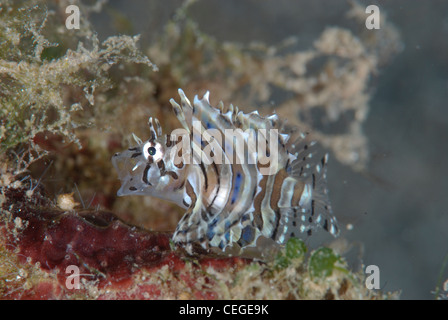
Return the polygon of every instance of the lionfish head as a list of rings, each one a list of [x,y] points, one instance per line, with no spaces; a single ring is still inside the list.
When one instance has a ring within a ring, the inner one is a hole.
[[[116,154],[112,158],[112,162],[117,172],[122,185],[117,194],[118,196],[133,195],[148,195],[160,198],[174,201],[176,199],[171,199],[173,192],[181,183],[179,177],[183,176],[179,166],[175,166],[172,160],[172,156],[175,145],[170,141],[170,137],[162,134],[161,126],[157,119],[149,118],[149,125],[151,134],[149,139],[144,142],[134,135],[134,139],[138,145]]]

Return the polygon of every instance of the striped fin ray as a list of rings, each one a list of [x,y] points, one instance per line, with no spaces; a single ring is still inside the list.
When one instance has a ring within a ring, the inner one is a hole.
[[[170,102],[173,108],[173,110],[176,116],[182,125],[187,131],[191,131],[191,124],[192,120],[193,108],[190,102],[181,88],[178,91],[179,95],[181,98],[181,105],[180,105],[172,98],[171,97]]]

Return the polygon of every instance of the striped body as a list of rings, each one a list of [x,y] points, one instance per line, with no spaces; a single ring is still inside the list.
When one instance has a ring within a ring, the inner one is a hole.
[[[191,252],[195,243],[205,248],[218,248],[223,251],[230,248],[244,249],[258,246],[258,239],[271,239],[281,244],[291,237],[309,234],[318,227],[322,227],[334,236],[338,234],[337,222],[332,214],[325,185],[326,157],[315,159],[315,144],[294,128],[289,128],[275,115],[264,118],[255,113],[245,114],[231,105],[226,112],[222,104],[215,108],[209,104],[208,91],[201,100],[195,97],[193,105],[180,89],[181,105],[171,100],[174,111],[188,137],[189,152],[180,152],[180,138],[175,135],[163,135],[157,120],[150,119],[151,138],[144,143],[138,140],[139,145],[113,157],[113,162],[123,183],[118,195],[138,194],[154,196],[170,200],[187,209],[173,235],[173,242]],[[239,150],[236,141],[241,141],[243,148]],[[272,148],[271,140],[276,142],[277,148]],[[267,147],[261,151],[260,142]],[[230,131],[234,135],[226,136]],[[269,174],[265,173],[269,165]]]

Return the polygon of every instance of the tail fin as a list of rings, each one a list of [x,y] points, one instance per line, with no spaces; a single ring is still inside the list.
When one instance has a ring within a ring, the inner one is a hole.
[[[315,167],[315,172],[311,176],[313,191],[312,195],[311,214],[316,223],[335,237],[339,235],[339,229],[337,221],[333,213],[329,198],[326,177],[328,158],[328,154],[327,153]]]
[[[277,240],[284,243],[288,238],[297,236],[304,233],[311,235],[312,231],[316,230],[321,227],[335,237],[339,236],[339,229],[337,221],[333,214],[328,195],[326,183],[326,175],[328,158],[328,154],[322,157],[320,161],[312,160],[313,151],[311,150],[313,145],[306,147],[302,144],[302,149],[298,153],[299,157],[292,162],[288,171],[292,177],[295,177],[304,182],[305,184],[298,206],[290,208],[282,208],[281,213],[280,229],[282,232],[278,233]]]

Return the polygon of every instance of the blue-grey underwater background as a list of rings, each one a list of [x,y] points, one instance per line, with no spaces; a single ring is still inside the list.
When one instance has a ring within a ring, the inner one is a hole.
[[[440,272],[444,281],[448,279],[448,270],[442,270],[443,261],[448,252],[448,23],[448,1],[395,0],[391,1],[358,1],[364,6],[375,3],[401,33],[403,48],[370,82],[371,95],[369,115],[364,125],[364,132],[368,139],[370,155],[367,174],[358,173],[338,163],[333,156],[329,169],[329,190],[335,212],[342,225],[353,224],[353,230],[344,230],[342,235],[353,247],[349,254],[359,257],[364,265],[373,264],[379,266],[381,287],[385,291],[401,290],[401,299],[433,299]],[[349,5],[346,0],[274,0],[256,1],[226,0],[210,0],[197,2],[188,11],[198,23],[201,30],[221,41],[245,43],[259,40],[273,46],[291,35],[298,37],[300,46],[307,49],[327,26],[344,26]],[[109,0],[107,6],[128,17],[132,24],[131,34],[142,34],[141,43],[143,48],[153,40],[182,1]],[[116,33],[109,16],[99,12],[91,17],[101,40]]]

